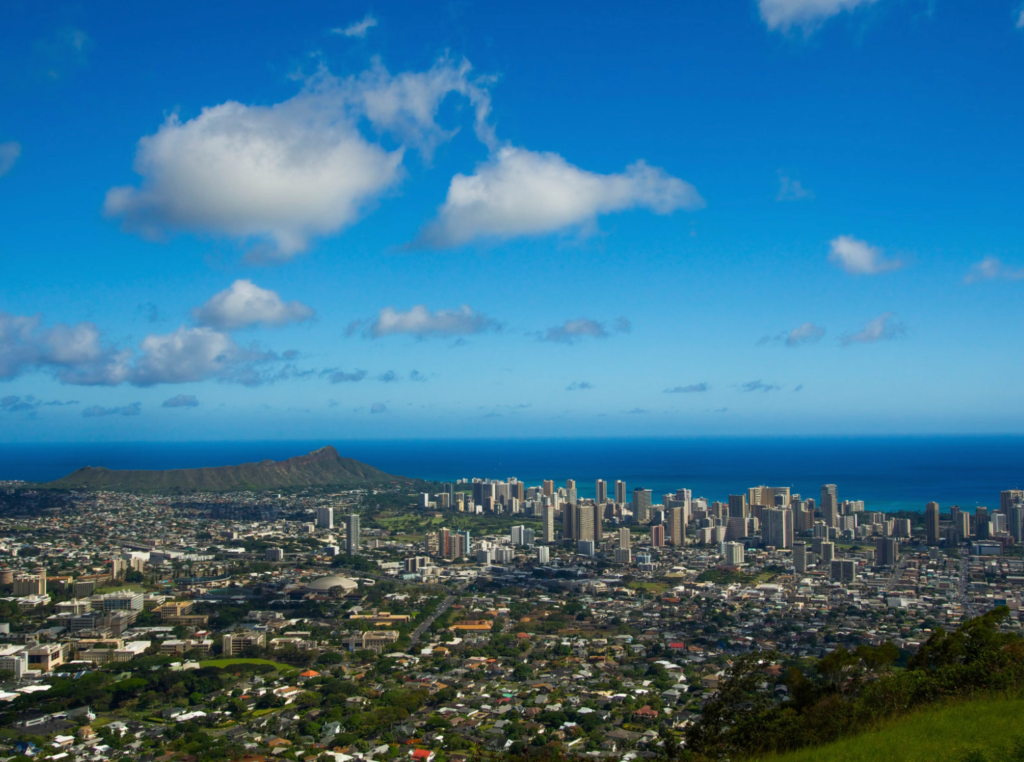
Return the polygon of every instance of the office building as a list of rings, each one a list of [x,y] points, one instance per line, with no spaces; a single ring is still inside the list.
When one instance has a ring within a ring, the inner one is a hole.
[[[730,517],[727,521],[725,529],[725,538],[729,541],[736,541],[744,539],[748,536],[748,519],[739,517]]]
[[[543,564],[549,563],[550,559],[550,549],[545,546],[541,546],[537,548],[537,559],[538,563]]]
[[[652,518],[652,494],[651,490],[640,488],[636,488],[633,492],[633,512],[634,520],[640,524],[649,524]]]
[[[282,548],[276,547],[270,547],[265,550],[265,560],[272,562],[279,562],[284,560],[284,552]]]
[[[577,541],[577,550],[578,554],[589,557],[593,557],[595,554],[595,543],[591,540],[581,540],[583,539]]]
[[[748,515],[747,506],[747,495],[728,495],[728,514],[729,518],[744,518]]]
[[[939,544],[940,538],[940,511],[938,502],[929,502],[926,507],[925,517],[926,540],[928,545],[934,546]]]
[[[990,521],[987,507],[980,506],[975,509],[974,516],[975,529],[973,534],[979,539],[988,539],[990,535]]]
[[[13,595],[16,597],[25,597],[34,595],[38,595],[42,596],[47,594],[47,581],[45,573],[41,574],[32,574],[22,573],[15,575],[13,582]]]
[[[626,482],[619,480],[615,481],[615,502],[620,505],[625,505],[626,501]]]
[[[1000,510],[1005,513],[1013,506],[1017,505],[1019,506],[1024,505],[1024,490],[1015,489],[1002,491],[1000,495]]]
[[[550,497],[554,497],[554,484],[553,480],[543,480],[542,485],[543,495]]]
[[[596,543],[601,538],[595,533],[599,530],[595,526],[595,515],[594,506],[580,503],[574,506],[567,506],[567,510],[575,514],[575,534],[572,536],[577,540],[589,540]]]
[[[631,549],[627,547],[628,548],[616,548],[614,551],[614,561],[618,564],[630,564],[632,561],[632,556]]]
[[[795,571],[798,573],[806,573],[808,566],[808,560],[807,543],[800,541],[793,542],[793,558]]]
[[[597,479],[595,486],[595,502],[603,505],[607,500],[607,484],[605,480]]]
[[[631,547],[630,536],[630,530],[627,528],[620,528],[618,532],[618,549],[628,549]]]
[[[835,548],[834,543],[827,541],[821,541],[819,553],[820,562],[824,565],[830,564],[835,558]]]
[[[316,519],[317,527],[323,529],[334,529],[334,509],[330,506],[316,508]]]
[[[826,484],[821,487],[821,511],[826,525],[830,527],[838,527],[839,523],[838,496],[837,485],[833,484]]]
[[[898,562],[899,548],[898,542],[895,538],[881,537],[876,540],[875,549],[875,566],[895,567]]]
[[[266,633],[252,630],[225,634],[222,641],[222,652],[225,657],[233,657],[239,655],[249,648],[264,648],[266,644]]]
[[[1008,532],[1013,538],[1016,543],[1024,542],[1024,504],[1018,503],[1009,505],[1005,512],[1006,523]]]
[[[832,560],[830,564],[831,580],[844,583],[852,583],[856,581],[857,577],[857,562],[853,560]]]

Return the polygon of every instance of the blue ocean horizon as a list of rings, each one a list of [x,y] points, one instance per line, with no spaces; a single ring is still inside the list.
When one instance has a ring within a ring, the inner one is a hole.
[[[86,465],[120,469],[162,469],[228,465],[297,456],[330,444],[344,456],[355,458],[392,474],[441,481],[475,477],[501,479],[514,477],[534,485],[545,479],[576,479],[580,496],[593,497],[596,479],[624,480],[630,493],[636,486],[653,490],[656,502],[661,495],[685,487],[710,500],[723,500],[754,485],[788,486],[805,497],[819,499],[821,484],[836,483],[841,499],[865,500],[866,510],[921,510],[932,499],[946,509],[953,503],[971,511],[978,505],[999,506],[999,491],[1024,486],[1024,436],[910,436],[900,437],[719,438],[439,440],[365,440],[79,443],[0,443],[0,480],[51,481]]]

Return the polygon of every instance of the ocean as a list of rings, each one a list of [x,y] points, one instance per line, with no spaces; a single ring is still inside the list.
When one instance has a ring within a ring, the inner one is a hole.
[[[999,491],[1024,485],[1024,436],[937,436],[931,437],[598,439],[331,441],[294,441],[0,444],[0,480],[48,481],[86,465],[120,469],[160,469],[228,465],[269,459],[281,460],[333,443],[339,452],[394,474],[440,481],[477,477],[503,479],[513,476],[531,485],[553,478],[558,485],[575,478],[580,497],[593,497],[596,479],[605,479],[614,495],[614,480],[625,480],[629,492],[638,487],[652,489],[657,503],[663,494],[685,487],[710,500],[721,500],[757,485],[790,486],[794,492],[820,500],[821,484],[837,483],[840,499],[864,500],[868,511],[922,510],[928,501],[970,509],[980,505],[999,506]]]

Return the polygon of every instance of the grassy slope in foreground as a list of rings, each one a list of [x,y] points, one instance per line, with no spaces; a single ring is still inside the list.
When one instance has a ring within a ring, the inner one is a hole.
[[[987,698],[963,703],[945,704],[909,715],[878,730],[857,735],[828,745],[810,748],[786,754],[757,758],[759,762],[893,762],[960,762],[969,751],[981,750],[993,762],[1010,758],[1009,753],[1016,737],[1024,732],[1024,699]]]
[[[404,480],[350,458],[342,458],[333,447],[328,446],[307,454],[281,461],[266,461],[231,466],[157,471],[135,470],[118,471],[103,468],[85,467],[44,486],[52,488],[139,491],[205,491],[209,492],[298,488],[314,486],[360,486]]]

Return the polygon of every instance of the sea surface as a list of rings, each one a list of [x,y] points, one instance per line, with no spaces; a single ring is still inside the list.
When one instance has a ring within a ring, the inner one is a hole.
[[[972,510],[977,505],[999,506],[999,491],[1024,486],[1024,437],[1012,436],[940,437],[588,439],[500,440],[298,441],[0,444],[0,480],[48,481],[86,465],[120,469],[161,469],[227,465],[300,455],[331,443],[343,456],[352,457],[394,474],[443,481],[477,477],[500,479],[515,477],[533,486],[543,479],[575,479],[580,497],[593,497],[597,478],[605,479],[613,495],[615,479],[625,480],[629,492],[638,487],[652,489],[657,503],[663,494],[685,487],[711,500],[723,500],[754,485],[790,486],[794,492],[820,500],[821,484],[837,483],[840,499],[864,499],[867,510],[923,510],[928,500]]]

